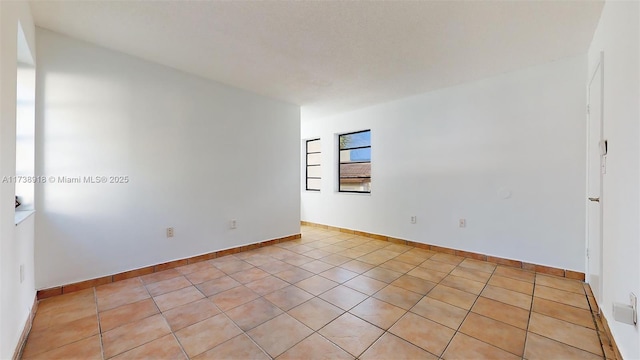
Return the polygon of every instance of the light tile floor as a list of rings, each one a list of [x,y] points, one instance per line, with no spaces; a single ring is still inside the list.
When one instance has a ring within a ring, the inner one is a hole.
[[[455,256],[318,228],[303,227],[301,239],[164,271],[44,300],[40,304],[23,355],[23,359],[184,359],[354,359],[603,359],[604,354],[583,283]]]

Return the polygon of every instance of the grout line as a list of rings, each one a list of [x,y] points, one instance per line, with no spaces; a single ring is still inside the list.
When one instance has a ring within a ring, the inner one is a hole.
[[[105,356],[104,347],[102,336],[102,330],[100,318],[100,312],[98,306],[98,301],[97,290],[94,286],[92,290],[93,293],[95,306],[96,308],[96,319],[98,323],[98,334],[100,346],[101,356],[103,360],[105,360]]]

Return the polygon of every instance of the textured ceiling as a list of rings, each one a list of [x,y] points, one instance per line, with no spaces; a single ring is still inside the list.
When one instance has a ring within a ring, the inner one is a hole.
[[[35,21],[38,26],[145,59],[247,90],[300,105],[307,116],[319,116],[353,109],[400,98],[586,52],[604,4],[600,1],[533,1],[419,2],[317,1],[251,2],[173,1],[159,2],[131,1],[31,1]]]

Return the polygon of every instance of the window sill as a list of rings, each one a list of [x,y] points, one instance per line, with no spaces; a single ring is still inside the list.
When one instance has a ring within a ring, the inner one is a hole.
[[[371,192],[365,192],[347,191],[336,191],[337,194],[357,195],[362,196],[371,196]]]
[[[15,223],[16,227],[18,225],[29,217],[36,212],[34,211],[36,210],[15,210]]]

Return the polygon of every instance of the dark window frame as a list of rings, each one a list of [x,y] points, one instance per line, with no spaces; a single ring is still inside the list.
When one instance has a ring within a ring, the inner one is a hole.
[[[309,152],[309,143],[315,141],[320,141],[320,138],[316,138],[312,139],[305,140],[305,191],[315,191],[319,192],[322,189],[309,189],[309,179],[314,179],[321,180],[323,177],[309,177],[309,166],[322,166],[319,164],[309,165],[309,154],[321,154],[321,151],[313,152]]]
[[[338,139],[337,143],[338,151],[337,150],[338,158],[338,192],[343,193],[352,193],[371,194],[370,186],[368,191],[346,190],[341,190],[341,165],[346,163],[342,163],[340,153],[344,150],[371,149],[371,138],[368,146],[357,146],[351,147],[341,148],[341,142],[340,140],[342,136],[352,135],[367,132],[371,133],[371,129],[363,130],[338,134]],[[353,161],[347,163],[349,164],[367,163],[371,164],[371,159],[368,161]],[[357,177],[364,179],[369,178],[369,185],[371,182],[372,177],[371,174],[367,177]]]

